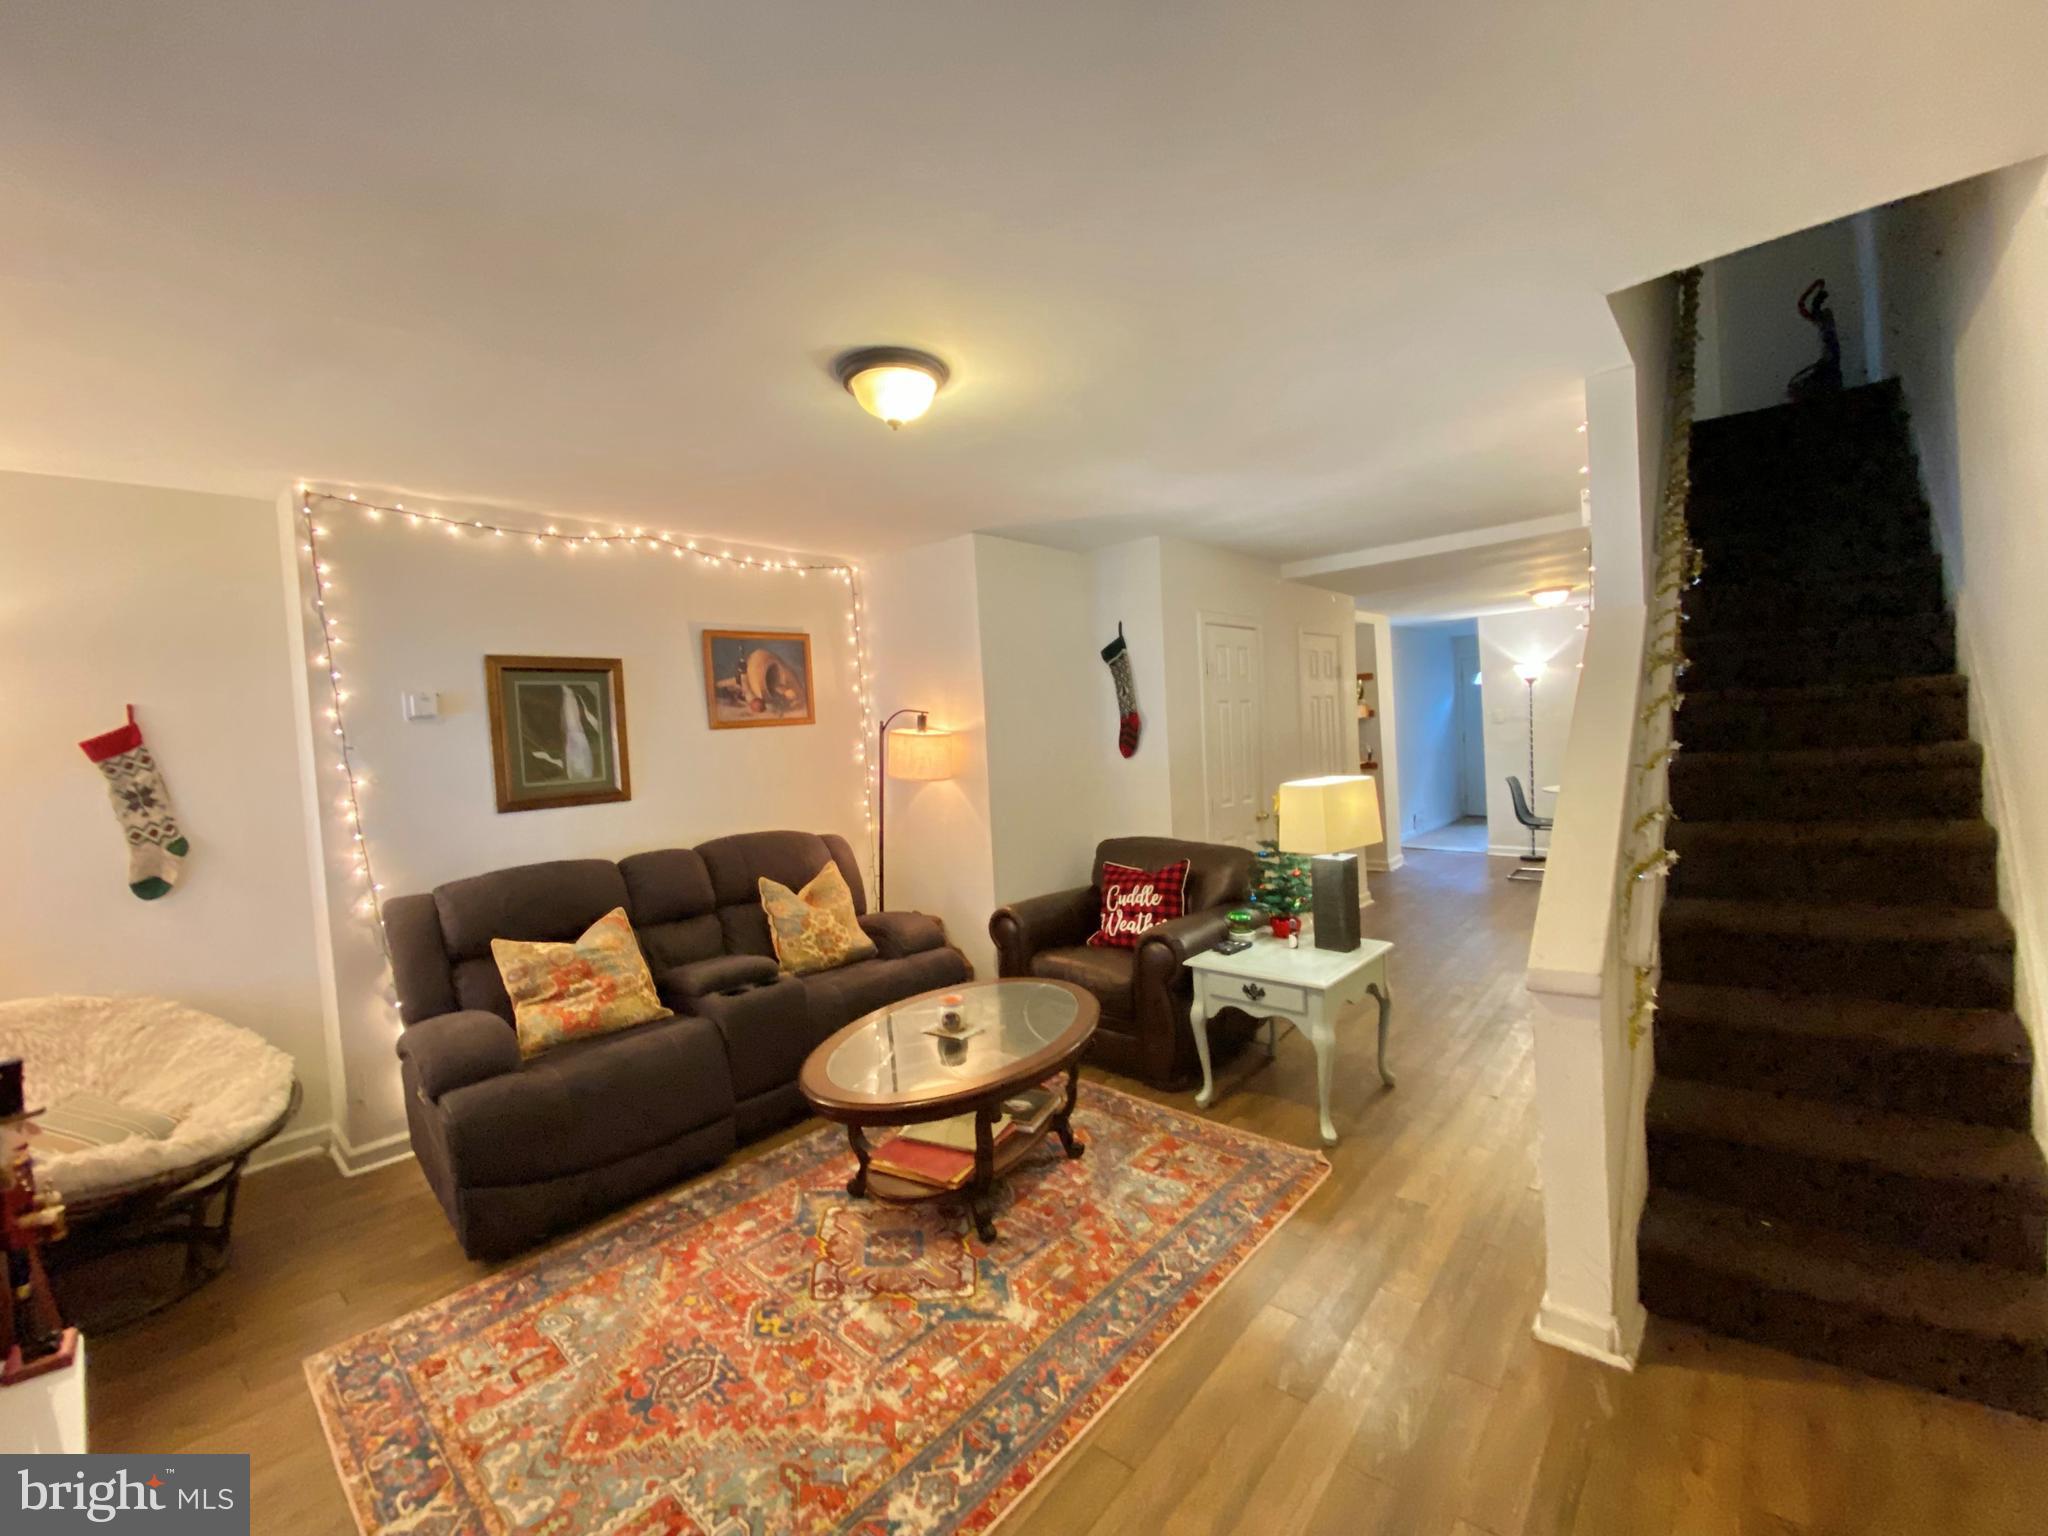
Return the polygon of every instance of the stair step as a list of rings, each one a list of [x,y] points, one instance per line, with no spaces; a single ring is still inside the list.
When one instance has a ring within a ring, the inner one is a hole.
[[[1941,1006],[2006,1009],[2013,1003],[2014,932],[1997,909],[1861,906],[1828,907],[1686,896],[1665,901],[1660,926],[1661,973],[1669,980],[1829,994]]]
[[[1810,629],[1752,628],[1739,632],[1701,633],[1687,627],[1683,647],[1689,662],[1685,680],[1688,691],[1882,682],[1900,678],[1955,673],[1957,660],[1954,623],[1946,611],[1889,617],[1878,623],[1855,622]]]
[[[1906,745],[1968,739],[1967,680],[1956,673],[1941,676],[1905,678],[1889,682],[1760,689],[1689,690],[1679,717],[1679,734],[1686,748],[1695,751],[1748,751]]]
[[[1734,1088],[1859,1105],[1873,1109],[2024,1130],[2031,1124],[2032,1052],[2024,1027],[2013,1012],[1932,1007],[1759,989],[1667,982],[1660,987],[1655,1026],[1656,1069],[1659,1077],[1709,1082]]]
[[[1818,584],[1802,576],[1747,578],[1709,567],[1684,598],[1687,637],[1761,625],[1804,629],[1857,621],[1882,623],[1899,616],[1945,611],[1942,565],[1932,546]]]
[[[1821,582],[1868,569],[1879,561],[1933,547],[1933,519],[1916,488],[1910,503],[1894,492],[1863,492],[1844,502],[1792,489],[1749,509],[1729,504],[1705,506],[1694,516],[1696,501],[1688,503],[1685,526],[1705,558],[1701,576],[1718,575],[1724,580],[1798,580]]]
[[[1903,393],[1896,378],[1846,389],[1837,395],[1696,420],[1691,426],[1691,450],[1694,463],[1717,458],[1735,462],[1751,462],[1787,454],[1822,453],[1868,444],[1873,440],[1906,440]]]
[[[2039,1146],[2024,1132],[1662,1077],[1653,1086],[1645,1119],[1652,1186],[1739,1206],[1756,1214],[1824,1226],[1940,1259],[1956,1259],[2040,1272],[2048,1245],[2048,1172]]]
[[[1640,1229],[1641,1287],[1645,1303],[1654,1313],[1798,1355],[2038,1418],[2048,1417],[2048,1275],[1928,1259],[1908,1251],[1796,1222],[1762,1219],[1731,1206],[1657,1189],[1646,1204]]]
[[[1671,761],[1669,784],[1673,808],[1686,823],[1765,821],[1974,819],[1980,814],[1982,798],[1982,751],[1974,741],[1960,740],[1901,747],[1824,748],[1784,751],[1683,751]]]
[[[1723,897],[1830,904],[1859,903],[1888,906],[1996,908],[1998,835],[1988,822],[1980,819],[1790,822],[1733,820],[1672,822],[1666,842],[1680,856],[1668,887],[1673,897]]]

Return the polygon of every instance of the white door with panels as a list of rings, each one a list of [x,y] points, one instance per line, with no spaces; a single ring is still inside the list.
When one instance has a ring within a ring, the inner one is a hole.
[[[1260,631],[1254,626],[1233,620],[1203,617],[1200,628],[1203,694],[1205,829],[1208,840],[1250,846],[1257,838],[1256,816],[1264,809],[1261,766]]]
[[[1301,631],[1299,651],[1302,776],[1319,776],[1357,772],[1357,750],[1345,746],[1348,733],[1355,741],[1355,723],[1347,733],[1346,726],[1355,720],[1355,685],[1340,672],[1341,653],[1338,635]]]

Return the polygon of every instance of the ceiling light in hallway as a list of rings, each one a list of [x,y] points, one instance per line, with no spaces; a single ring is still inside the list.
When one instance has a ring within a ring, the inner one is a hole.
[[[1562,606],[1570,598],[1571,588],[1567,586],[1559,586],[1532,590],[1527,594],[1534,605],[1546,608]]]

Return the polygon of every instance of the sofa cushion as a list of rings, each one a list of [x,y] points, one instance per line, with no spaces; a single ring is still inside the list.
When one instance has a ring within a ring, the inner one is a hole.
[[[724,933],[716,915],[716,902],[708,870],[694,849],[667,849],[632,855],[620,861],[618,867],[629,894],[628,911],[655,973],[722,954]]]
[[[701,999],[697,1007],[717,1026],[724,1043],[736,1104],[794,1082],[815,1042],[806,994],[797,979],[784,977],[771,984],[737,993],[711,995]]]
[[[605,860],[564,860],[515,867],[443,884],[433,892],[448,955],[454,960],[489,958],[494,939],[540,942],[571,942],[611,910],[628,906],[628,892],[617,865]]]
[[[1099,874],[1099,928],[1085,941],[1092,947],[1134,949],[1149,928],[1183,917],[1190,861],[1182,859],[1148,871],[1116,863],[1104,863]]]
[[[430,1102],[452,1090],[502,1073],[517,1071],[522,1061],[515,1032],[493,1013],[458,1011],[440,1015],[405,1028],[398,1041],[396,1054],[414,1068],[418,1089]]]
[[[612,1036],[570,1043],[527,1061],[518,1069],[445,1093],[439,1101],[451,1162],[465,1185],[515,1184],[577,1173],[645,1151],[702,1127],[730,1119],[734,1101],[724,1047],[716,1027],[708,1019],[684,1018],[648,1024]]]
[[[860,872],[849,846],[842,837],[794,831],[774,831],[732,835],[707,842],[697,847],[711,878],[725,948],[729,953],[774,954],[757,882],[764,876],[792,889],[802,888],[829,860],[837,864],[850,889],[856,914],[866,911]]]
[[[967,980],[967,965],[959,951],[944,947],[899,959],[870,959],[804,977],[799,981],[809,999],[811,1024],[815,1040],[820,1040],[865,1014],[924,992],[958,984]]]
[[[882,958],[897,958],[943,947],[947,943],[944,928],[937,918],[923,913],[908,911],[863,914],[859,920],[861,928],[875,943]]]
[[[770,935],[781,970],[800,976],[875,956],[878,947],[860,925],[847,884],[834,863],[829,860],[799,891],[764,876],[758,882],[761,903],[768,919]]]
[[[1097,847],[1095,869],[1098,878],[1104,863],[1118,863],[1151,870],[1180,859],[1188,859],[1190,866],[1185,895],[1186,912],[1245,901],[1250,893],[1255,857],[1249,850],[1235,846],[1157,837],[1140,836],[1106,839]]]
[[[572,944],[493,940],[492,950],[512,1002],[521,1055],[528,1058],[572,1040],[608,1034],[654,1020],[666,1014],[623,907],[602,916]]]
[[[776,962],[768,957],[744,955],[714,957],[667,969],[656,975],[656,986],[664,1002],[678,1013],[698,1012],[700,1000],[712,996],[776,983],[781,974]]]
[[[1136,967],[1136,950],[1079,945],[1041,950],[1031,960],[1032,975],[1078,984],[1096,997],[1105,1016],[1130,1017],[1134,1010],[1132,993]]]
[[[604,860],[567,860],[519,866],[438,886],[432,896],[452,977],[455,1000],[460,1009],[493,1011],[511,1024],[514,1012],[490,948],[493,939],[539,942],[572,942],[609,911],[626,905],[628,891],[616,865]]]

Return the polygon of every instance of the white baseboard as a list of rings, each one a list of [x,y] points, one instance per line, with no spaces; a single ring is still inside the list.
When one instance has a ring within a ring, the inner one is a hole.
[[[252,1156],[246,1171],[254,1172],[325,1155],[344,1176],[357,1176],[412,1157],[408,1133],[401,1132],[358,1147],[349,1143],[329,1125],[294,1128],[269,1142]]]
[[[1405,863],[1405,853],[1394,856],[1390,861],[1385,855],[1367,855],[1364,867],[1369,872],[1390,872],[1399,870]]]
[[[249,1160],[246,1171],[254,1171],[325,1154],[331,1145],[331,1127],[325,1124],[295,1127],[286,1131],[256,1150]]]
[[[1634,1370],[1648,1316],[1638,1302],[1621,1317],[1597,1316],[1555,1302],[1546,1293],[1531,1331],[1538,1340],[1624,1371]]]
[[[329,1148],[330,1157],[342,1175],[353,1177],[402,1161],[413,1156],[407,1132],[398,1132],[358,1147],[353,1145],[338,1133],[332,1137]]]

